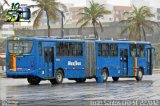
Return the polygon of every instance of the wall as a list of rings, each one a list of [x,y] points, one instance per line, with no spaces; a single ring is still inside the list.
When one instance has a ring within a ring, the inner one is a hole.
[[[103,39],[107,39],[116,38],[114,39],[123,38],[128,38],[127,36],[127,32],[125,35],[121,36],[120,37],[120,33],[124,27],[125,26],[121,26],[119,23],[115,22],[110,22],[112,23],[103,23],[104,29],[103,27],[104,31],[102,33],[100,29],[101,28],[96,28],[98,29],[98,33],[101,37]],[[70,27],[66,28],[64,26],[64,33],[66,36],[69,35],[79,35],[88,36],[93,34],[93,28],[91,27],[87,27],[82,29],[82,30],[78,27],[74,27],[68,28]],[[18,35],[25,35],[30,34],[40,36],[47,36],[47,29],[38,29],[36,30],[32,30],[26,31],[28,30],[21,31],[21,33],[15,33]],[[155,43],[160,41],[160,35],[159,37],[160,33],[159,28],[157,28],[154,33],[148,31],[146,34],[147,36],[147,40]],[[60,36],[61,32],[61,29],[59,28],[51,28],[51,36]]]

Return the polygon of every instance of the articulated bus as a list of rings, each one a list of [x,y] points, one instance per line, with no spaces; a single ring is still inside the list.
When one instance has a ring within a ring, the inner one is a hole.
[[[32,85],[36,85],[40,83],[40,81],[45,80],[49,80],[53,84],[59,84],[63,82],[63,78],[67,78],[70,80],[74,80],[77,82],[81,83],[88,79],[95,78],[97,82],[106,82],[108,77],[112,77],[113,81],[118,81],[120,77],[134,77],[137,81],[141,81],[144,75],[152,75],[153,62],[152,59],[153,52],[151,44],[152,43],[141,41],[114,40],[98,40],[88,39],[84,40],[68,39],[56,39],[40,37],[39,38],[17,37],[12,38],[8,38],[7,42],[6,59],[7,66],[6,71],[6,76],[10,78],[27,78],[28,83]]]

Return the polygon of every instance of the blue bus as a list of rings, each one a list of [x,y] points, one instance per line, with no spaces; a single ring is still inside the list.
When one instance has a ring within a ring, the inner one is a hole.
[[[33,85],[37,85],[43,80],[49,80],[53,84],[59,84],[63,82],[63,78],[67,78],[70,80],[74,80],[79,83],[85,82],[86,78],[87,79],[95,78],[97,82],[103,82],[107,81],[108,77],[112,77],[113,81],[118,81],[120,77],[134,77],[137,81],[141,81],[144,75],[152,75],[153,61],[152,62],[153,52],[153,48],[149,42],[139,41],[115,40],[98,40],[88,39],[84,40],[68,39],[56,39],[40,37],[39,38],[23,37],[11,37],[13,38],[8,38],[7,42],[6,59],[6,76],[12,78],[27,78],[29,84]]]

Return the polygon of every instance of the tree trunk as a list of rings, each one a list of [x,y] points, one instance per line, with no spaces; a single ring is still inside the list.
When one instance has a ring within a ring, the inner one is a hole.
[[[49,19],[49,15],[47,11],[44,12],[46,12],[47,20],[48,32],[48,37],[50,37],[50,26]]]
[[[94,22],[93,23],[92,21],[93,27],[95,38],[99,39],[98,33],[96,27],[96,26]]]
[[[138,27],[135,31],[136,36],[135,40],[138,41],[142,40],[141,39],[140,27]]]
[[[142,25],[142,29],[145,42],[146,40],[146,35],[144,27]]]
[[[64,16],[63,18],[63,12],[61,10],[61,36],[63,39],[64,35],[64,27],[63,20]]]

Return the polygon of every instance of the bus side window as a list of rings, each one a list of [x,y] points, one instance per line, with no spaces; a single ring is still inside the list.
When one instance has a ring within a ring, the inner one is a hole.
[[[82,43],[77,43],[76,48],[76,56],[83,56],[83,54]]]
[[[64,42],[63,45],[63,56],[69,56],[69,43],[68,42]]]
[[[48,48],[44,48],[44,58],[45,62],[48,62],[48,50],[47,52]]]
[[[74,48],[75,44],[70,42],[69,45],[69,56],[73,56],[77,53],[75,53],[76,51],[75,50],[75,46]]]
[[[130,56],[132,57],[136,57],[136,46],[137,45],[133,44],[131,45],[130,46]]]
[[[82,56],[82,52],[83,54],[82,49],[82,43],[71,43],[70,47],[69,45],[69,49],[70,53],[69,51],[69,56]]]
[[[137,57],[141,57],[140,49],[140,45],[137,45]]]
[[[63,56],[63,42],[57,42],[56,47],[56,55],[59,56]]]
[[[53,47],[49,48],[49,62],[51,62],[52,63],[54,59],[52,58],[54,58],[53,53],[53,48],[51,48]]]
[[[110,56],[114,57],[117,56],[118,56],[118,45],[116,44],[110,44]]]
[[[140,48],[140,57],[144,57],[144,45],[141,45]]]
[[[74,42],[76,43],[70,42],[57,42],[56,49],[56,55],[59,56],[82,56],[83,54],[82,43],[80,43]]]
[[[98,56],[102,56],[102,44],[99,43],[98,46]]]
[[[42,42],[39,42],[38,44],[38,48],[39,56],[42,56]]]
[[[108,48],[109,50],[108,44],[102,44],[102,56],[104,56],[108,57],[109,53],[109,51]]]
[[[103,56],[108,57],[109,55],[109,45],[105,43],[101,44],[98,44],[98,56]]]

